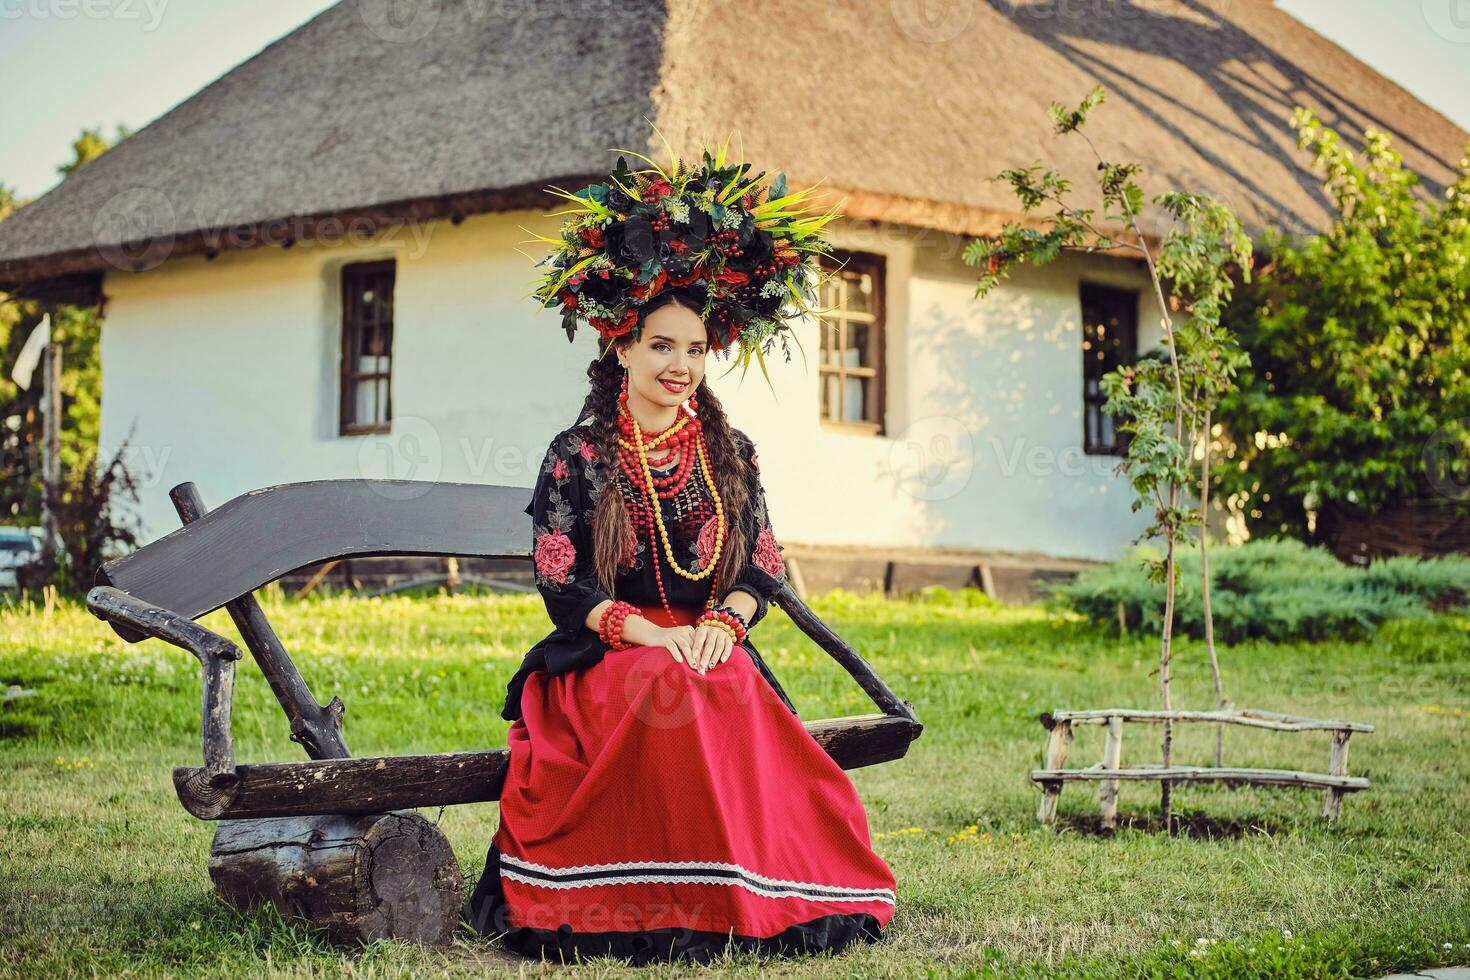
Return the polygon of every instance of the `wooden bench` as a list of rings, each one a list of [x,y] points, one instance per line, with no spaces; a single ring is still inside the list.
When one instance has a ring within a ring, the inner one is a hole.
[[[1354,732],[1372,733],[1374,726],[1353,722],[1316,719],[1258,710],[1209,711],[1114,709],[1059,711],[1041,714],[1041,723],[1049,730],[1044,769],[1033,770],[1030,777],[1044,791],[1038,809],[1038,821],[1043,824],[1053,823],[1062,786],[1069,781],[1098,781],[1102,829],[1110,830],[1116,827],[1117,791],[1119,781],[1202,782],[1284,786],[1325,790],[1324,815],[1330,824],[1338,819],[1343,794],[1370,789],[1369,779],[1347,775],[1348,740]],[[1227,724],[1285,732],[1327,731],[1332,735],[1328,774],[1274,769],[1142,764],[1130,767],[1120,766],[1124,722],[1160,724],[1167,720],[1173,723],[1200,723]],[[1106,725],[1106,736],[1102,760],[1091,768],[1063,769],[1075,725]]]
[[[185,526],[101,567],[87,607],[129,643],[155,637],[193,653],[202,664],[202,765],[174,768],[172,781],[182,806],[197,818],[218,821],[209,870],[222,897],[240,906],[271,900],[284,913],[322,924],[340,941],[398,937],[436,944],[450,941],[464,892],[457,861],[438,827],[410,809],[498,800],[509,760],[507,748],[422,755],[353,758],[341,731],[345,705],[339,696],[319,703],[253,596],[252,591],[302,567],[345,558],[398,555],[531,558],[525,488],[426,481],[348,479],[281,484],[245,493],[208,512],[193,482],[176,485],[169,494]],[[820,620],[788,586],[774,600],[804,634],[832,656],[873,700],[878,713],[805,722],[813,738],[846,770],[899,759],[923,730],[909,702],[899,699],[858,653]],[[304,748],[308,761],[241,764],[235,759],[231,727],[232,688],[239,647],[194,621],[221,606],[227,610],[287,717],[291,739]]]

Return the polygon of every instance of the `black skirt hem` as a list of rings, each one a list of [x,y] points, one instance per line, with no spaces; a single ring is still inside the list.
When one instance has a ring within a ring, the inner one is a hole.
[[[566,923],[554,930],[526,926],[510,927],[501,884],[498,848],[492,843],[483,875],[461,912],[461,922],[480,937],[499,940],[505,948],[525,957],[569,964],[605,955],[637,965],[677,962],[707,963],[729,952],[754,952],[762,956],[783,957],[810,955],[829,951],[835,954],[855,942],[877,943],[883,939],[882,926],[871,913],[832,914],[797,923],[770,937],[756,937],[716,931],[670,928],[640,931],[577,932]]]

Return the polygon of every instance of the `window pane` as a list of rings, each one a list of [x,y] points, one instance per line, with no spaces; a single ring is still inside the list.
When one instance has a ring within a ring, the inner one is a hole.
[[[342,426],[384,424],[390,419],[389,392],[390,388],[393,334],[393,294],[395,266],[389,261],[350,264],[342,268],[343,325],[341,342],[343,354]],[[378,377],[354,378],[352,373],[370,374]]]
[[[871,358],[869,352],[869,340],[870,332],[868,323],[849,322],[847,326],[847,348],[844,352],[843,363],[848,366],[871,366]]]
[[[1091,451],[1110,452],[1121,451],[1120,436],[1113,417],[1102,412],[1101,377],[1134,360],[1136,349],[1138,296],[1134,291],[1084,284],[1081,290],[1083,361],[1084,429],[1085,447]]]
[[[854,275],[849,275],[846,291],[846,303],[848,309],[859,312],[871,312],[874,308],[873,296],[874,290],[874,276],[867,272],[861,272]]]
[[[370,355],[380,355],[385,357],[390,353],[392,330],[391,323],[377,322],[366,325],[364,352]]]
[[[820,262],[825,272],[832,272],[840,267],[835,278],[822,288],[822,302],[829,311],[822,326],[821,375],[819,382],[821,417],[830,421],[853,422],[875,422],[882,418],[883,410],[877,399],[881,389],[882,345],[884,341],[884,325],[881,318],[884,261],[882,256],[838,250]],[[847,369],[865,369],[878,371],[874,376],[846,376]]]
[[[386,421],[387,391],[387,379],[368,378],[357,381],[356,396],[356,422],[360,424],[372,424]]]
[[[840,324],[835,318],[827,318],[820,322],[819,330],[821,338],[821,354],[820,363],[832,366],[836,366],[841,363],[840,332]]]
[[[863,421],[867,418],[864,413],[866,402],[865,397],[867,378],[846,377],[844,387],[844,394],[843,417],[844,421]]]

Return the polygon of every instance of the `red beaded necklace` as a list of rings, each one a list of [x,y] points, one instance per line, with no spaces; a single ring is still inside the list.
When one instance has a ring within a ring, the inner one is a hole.
[[[626,407],[627,394],[626,375],[618,404],[618,423],[620,434],[618,453],[620,466],[641,495],[642,507],[629,500],[629,512],[638,516],[635,535],[642,531],[648,535],[657,588],[670,626],[677,625],[669,602],[660,567],[659,526],[661,515],[659,501],[673,496],[684,489],[691,474],[696,455],[707,462],[700,419],[681,410],[678,419],[668,427],[657,432],[644,431],[637,427]],[[648,450],[665,444],[680,454],[678,464],[673,472],[664,477],[644,470]],[[718,565],[719,551],[726,534],[725,516],[717,507],[717,546],[710,563]],[[718,568],[710,572],[710,587],[704,605],[706,609],[714,607],[718,593]],[[696,407],[695,396],[690,396],[689,405],[692,412]],[[650,497],[648,485],[651,477],[655,493]]]
[[[645,448],[653,448],[661,441],[671,447],[664,457],[664,461],[675,452],[679,453],[678,463],[673,473],[661,476],[654,473],[653,478],[659,499],[667,499],[682,490],[692,472],[695,458],[694,440],[702,438],[699,420],[689,420],[687,415],[656,435],[651,441],[647,432],[643,432]],[[642,486],[644,481],[637,450],[620,444],[624,442],[633,443],[635,434],[627,417],[620,413],[619,428],[623,438],[618,447],[620,463],[635,483]]]

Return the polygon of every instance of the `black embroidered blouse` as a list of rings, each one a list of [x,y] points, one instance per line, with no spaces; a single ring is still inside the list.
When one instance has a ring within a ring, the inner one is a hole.
[[[579,425],[559,432],[550,443],[525,513],[531,516],[535,580],[555,629],[529,650],[509,684],[501,716],[509,721],[520,717],[520,697],[527,674],[539,668],[555,675],[599,664],[607,649],[585,618],[601,601],[614,598],[641,605],[661,605],[649,542],[640,536],[618,571],[613,598],[603,590],[594,572],[591,514],[611,475],[625,491],[630,481],[616,460],[602,466],[592,443],[584,439],[585,426]],[[732,431],[748,467],[751,509],[741,516],[751,550],[734,582],[720,587],[717,603],[734,588],[748,592],[758,606],[749,623],[750,633],[767,612],[768,601],[787,582],[781,548],[773,536],[753,442],[739,429]],[[713,503],[697,463],[680,493],[659,501],[670,544],[680,565],[694,572],[703,568],[711,553],[715,529]],[[709,578],[694,582],[672,571],[664,555],[658,554],[659,572],[670,606],[703,607],[709,594]],[[795,713],[794,705],[755,648],[749,634],[742,645],[782,701]],[[641,493],[629,497],[642,502]]]

